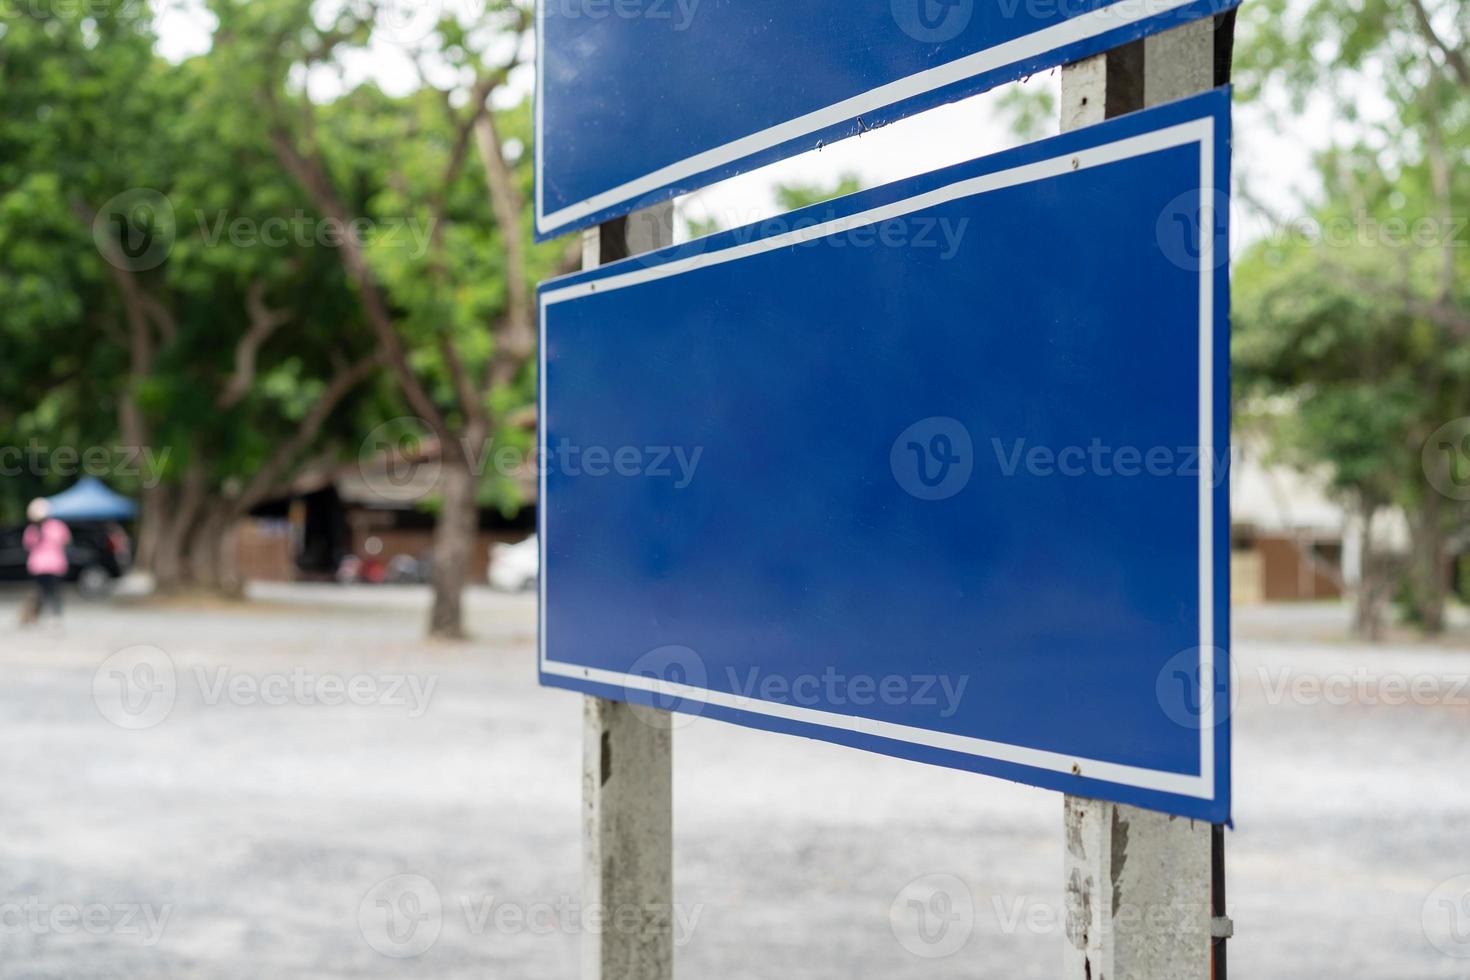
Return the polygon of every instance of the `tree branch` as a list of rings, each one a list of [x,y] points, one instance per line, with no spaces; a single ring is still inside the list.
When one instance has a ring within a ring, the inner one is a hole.
[[[1423,318],[1448,331],[1458,340],[1470,340],[1470,316],[1460,312],[1448,304],[1427,301],[1413,295],[1406,286],[1396,289],[1352,270],[1340,263],[1323,258],[1322,267],[1334,278],[1343,284],[1385,299],[1392,298],[1397,299],[1409,315]]]
[[[386,360],[410,405],[447,445],[457,445],[448,428],[446,420],[411,367],[403,342],[397,332],[385,298],[354,235],[344,235],[340,252],[346,271],[358,286],[367,319],[377,338]],[[302,154],[282,125],[277,123],[271,127],[272,144],[278,159],[326,215],[350,228],[349,217],[319,156]]]
[[[524,202],[511,168],[505,159],[493,114],[487,112],[476,120],[475,133],[485,174],[485,178],[506,256],[507,308],[498,332],[496,348],[487,365],[486,383],[492,386],[507,383],[534,350],[535,341],[533,300],[527,282],[526,249],[522,238],[520,218],[523,212]]]
[[[271,456],[253,475],[233,504],[232,517],[238,518],[266,499],[270,490],[278,484],[289,466],[316,438],[322,427],[340,402],[359,384],[381,366],[383,360],[382,353],[378,352],[338,371],[321,395],[302,419],[293,435],[279,445]]]
[[[1458,48],[1447,43],[1435,30],[1428,12],[1422,0],[1409,0],[1419,28],[1429,42],[1441,52],[1447,64],[1458,78],[1461,86],[1470,87],[1470,63]]]
[[[1454,224],[1450,169],[1444,143],[1444,137],[1439,118],[1433,106],[1426,106],[1425,117],[1426,132],[1425,149],[1430,172],[1431,184],[1439,212],[1441,260],[1439,304],[1447,308],[1451,305],[1455,288],[1455,243],[1451,240],[1450,231]],[[1431,84],[1427,92],[1436,92],[1440,84]]]
[[[255,280],[247,288],[245,303],[249,318],[249,326],[235,348],[233,373],[217,400],[218,407],[225,409],[237,405],[245,396],[254,382],[259,350],[275,331],[290,320],[290,315],[284,311],[269,309],[264,300],[265,283],[261,280]]]
[[[1442,300],[1434,303],[1413,295],[1407,273],[1397,288],[1360,273],[1322,253],[1318,258],[1321,268],[1340,283],[1378,297],[1398,300],[1409,315],[1423,318],[1448,331],[1458,340],[1470,339],[1470,316],[1456,309],[1452,301]],[[1242,189],[1240,196],[1247,203],[1263,213],[1278,227],[1285,227],[1283,220],[1261,201]]]

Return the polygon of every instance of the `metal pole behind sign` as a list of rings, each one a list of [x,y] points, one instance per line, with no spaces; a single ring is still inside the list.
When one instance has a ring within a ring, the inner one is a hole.
[[[672,791],[671,714],[589,695],[584,704],[583,800],[583,922],[588,924],[590,915],[601,919],[599,928],[587,927],[582,940],[582,977],[586,980],[672,980]],[[583,267],[588,268],[672,244],[673,206],[668,202],[583,232]]]
[[[1217,929],[1213,899],[1223,900],[1223,839],[1210,824],[1118,804],[1069,796],[1065,797],[1064,888],[1067,917],[1063,980],[1097,980],[1114,977],[1144,980],[1224,980],[1224,928]],[[1208,17],[1062,67],[1061,126],[1064,131],[1093,124],[1114,116],[1208,90],[1218,83],[1216,24]],[[1223,71],[1228,71],[1230,21],[1221,22]],[[1218,895],[1212,895],[1215,851],[1219,853]],[[1219,926],[1228,925],[1221,907]],[[1212,935],[1222,932],[1218,947]],[[1218,959],[1212,962],[1212,950],[1218,948]]]

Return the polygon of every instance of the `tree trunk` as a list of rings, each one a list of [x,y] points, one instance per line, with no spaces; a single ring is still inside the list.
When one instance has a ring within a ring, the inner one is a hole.
[[[171,495],[169,486],[161,485],[143,489],[136,533],[137,539],[134,546],[133,567],[138,571],[153,574],[158,551],[159,540],[171,506]]]
[[[189,580],[191,569],[188,554],[204,502],[205,492],[205,469],[197,460],[190,464],[178,493],[171,500],[172,505],[158,534],[152,565],[158,591],[163,592],[179,588]]]
[[[244,580],[241,575],[238,559],[238,536],[241,526],[240,521],[233,513],[224,526],[215,551],[216,567],[214,576],[218,591],[223,595],[232,598],[241,598],[244,594]]]
[[[233,507],[226,505],[212,507],[198,523],[189,543],[188,556],[193,583],[200,588],[226,595],[234,595],[239,591],[238,572],[233,566],[233,550],[230,545],[236,525]]]
[[[462,638],[464,634],[462,610],[462,596],[478,530],[478,509],[476,503],[476,475],[468,461],[445,453],[441,476],[442,506],[435,525],[432,554],[432,573],[433,601],[429,624],[430,636],[443,638]]]
[[[1444,632],[1446,602],[1449,585],[1446,558],[1446,539],[1443,511],[1444,500],[1435,489],[1426,486],[1422,503],[1413,531],[1413,548],[1412,595],[1415,615],[1421,629],[1427,634],[1438,634]]]
[[[182,515],[176,515],[165,523],[158,533],[152,557],[152,571],[157,592],[167,592],[176,590],[187,582],[189,570],[186,552],[191,522],[186,522]]]
[[[1383,617],[1383,571],[1380,560],[1373,550],[1372,529],[1377,510],[1376,506],[1364,504],[1360,513],[1360,566],[1355,594],[1355,603],[1352,632],[1357,637],[1377,644],[1382,638],[1384,626]]]
[[[184,550],[185,538],[175,521],[160,537],[153,554],[153,586],[160,592],[172,592],[182,587],[188,576],[188,563],[184,559]]]

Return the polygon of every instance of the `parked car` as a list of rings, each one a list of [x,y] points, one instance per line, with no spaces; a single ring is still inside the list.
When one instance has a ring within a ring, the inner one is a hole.
[[[76,582],[82,595],[88,598],[102,597],[110,593],[116,581],[126,573],[131,563],[131,543],[126,533],[114,522],[66,522],[73,537],[67,551],[69,566],[68,581]],[[23,543],[24,526],[0,529],[0,580],[12,581],[29,579],[26,567],[27,553]]]
[[[493,588],[503,591],[521,591],[536,587],[539,574],[539,550],[538,537],[533,535],[522,541],[512,544],[496,544],[491,547],[486,579]]]

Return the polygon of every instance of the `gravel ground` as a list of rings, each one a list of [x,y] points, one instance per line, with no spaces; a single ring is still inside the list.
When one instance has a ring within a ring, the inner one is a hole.
[[[282,586],[258,589],[250,605],[72,602],[64,631],[7,631],[0,654],[0,788],[0,977],[314,977],[575,978],[579,935],[580,698],[535,686],[533,600],[474,592],[470,601],[474,643],[425,645],[418,637],[427,596],[415,589]],[[676,733],[676,847],[678,970],[684,978],[1054,978],[1060,957],[1061,797],[1026,787],[698,719]],[[1467,978],[1470,958],[1470,900],[1470,786],[1465,756],[1470,725],[1470,641],[1364,648],[1336,640],[1344,616],[1334,607],[1251,610],[1237,616],[1236,830],[1230,837],[1231,963],[1239,977]],[[973,898],[964,947],[944,959],[915,956],[894,936],[888,910],[908,883],[934,873],[958,877]],[[425,924],[412,941],[384,934],[382,900]],[[152,701],[125,698],[120,676],[152,686]],[[0,622],[14,623],[18,595],[1,593]]]

